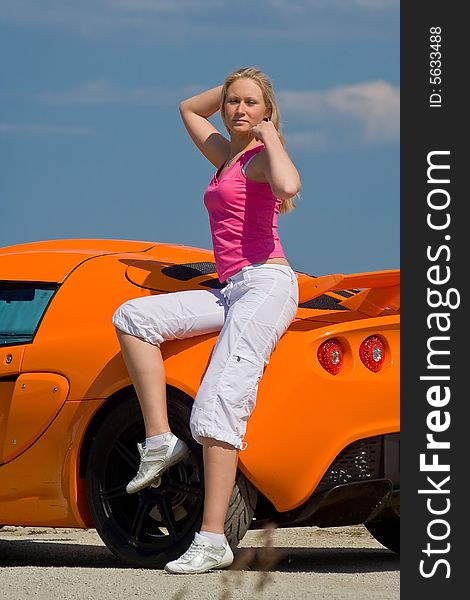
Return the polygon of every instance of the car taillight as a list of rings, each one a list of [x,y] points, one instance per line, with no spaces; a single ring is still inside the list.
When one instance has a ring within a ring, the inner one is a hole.
[[[360,358],[364,365],[370,370],[377,373],[381,368],[385,359],[385,346],[381,339],[377,335],[372,335],[365,339],[360,346]]]
[[[338,340],[333,338],[322,343],[318,349],[317,354],[318,359],[322,367],[330,374],[335,375],[339,372],[342,366],[344,353],[341,345]]]

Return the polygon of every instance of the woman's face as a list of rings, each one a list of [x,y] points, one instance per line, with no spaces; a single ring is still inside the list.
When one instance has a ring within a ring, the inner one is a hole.
[[[252,128],[260,123],[267,115],[267,109],[264,100],[262,90],[255,81],[249,78],[240,78],[230,85],[228,89],[224,105],[224,122],[230,134],[245,134],[250,132]]]

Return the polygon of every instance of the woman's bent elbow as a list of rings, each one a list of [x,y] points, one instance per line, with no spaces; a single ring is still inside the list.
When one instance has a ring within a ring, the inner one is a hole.
[[[294,197],[299,193],[301,188],[300,184],[296,185],[286,185],[273,191],[274,195],[282,200],[287,200]]]

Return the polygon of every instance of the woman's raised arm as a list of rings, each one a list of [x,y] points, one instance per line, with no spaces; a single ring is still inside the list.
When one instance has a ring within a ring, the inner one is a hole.
[[[221,94],[222,86],[218,86],[182,101],[179,107],[181,116],[184,124],[192,140],[205,157],[215,166],[219,168],[227,158],[229,150],[229,142],[212,124],[208,119],[220,109]]]

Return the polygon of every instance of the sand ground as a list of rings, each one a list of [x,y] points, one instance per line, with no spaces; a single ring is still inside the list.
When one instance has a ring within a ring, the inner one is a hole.
[[[331,600],[399,600],[399,557],[377,543],[362,525],[327,529],[313,528],[277,529],[268,534],[264,531],[249,531],[239,546],[233,568],[200,575],[171,575],[159,570],[138,569],[124,564],[109,551],[94,530],[5,527],[0,530],[0,599],[5,600],[119,600],[123,599],[208,600],[306,599]]]

